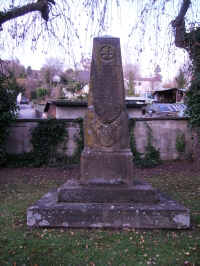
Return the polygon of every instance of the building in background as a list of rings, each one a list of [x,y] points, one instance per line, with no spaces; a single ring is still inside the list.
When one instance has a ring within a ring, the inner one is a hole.
[[[160,75],[161,70],[158,64],[156,68],[155,67],[154,76],[152,77],[137,77],[135,80],[135,92],[136,94],[141,96],[148,97],[152,96],[155,91],[156,90],[162,87],[162,78],[161,73]]]
[[[161,103],[182,103],[184,102],[184,98],[186,91],[185,89],[171,88],[160,88],[162,89],[158,89],[153,92],[153,95],[156,101],[156,102]]]

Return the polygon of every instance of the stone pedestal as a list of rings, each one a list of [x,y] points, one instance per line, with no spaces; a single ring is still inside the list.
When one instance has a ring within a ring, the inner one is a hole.
[[[129,150],[125,151],[114,152],[92,151],[92,153],[90,149],[85,149],[82,155],[81,162],[81,183],[84,184],[101,184],[101,183],[105,184],[109,184],[130,183],[133,176],[132,154]]]
[[[136,228],[169,228],[184,229],[190,227],[190,219],[189,210],[162,195],[149,185],[134,178],[132,156],[129,145],[129,139],[128,118],[125,106],[123,77],[121,60],[120,45],[119,38],[94,38],[93,54],[91,70],[89,100],[88,101],[88,108],[84,123],[84,150],[81,157],[81,172],[80,181],[75,180],[69,181],[57,190],[48,193],[34,205],[29,208],[27,212],[27,224],[31,227],[68,227],[77,228],[98,227],[121,228],[125,227]]]

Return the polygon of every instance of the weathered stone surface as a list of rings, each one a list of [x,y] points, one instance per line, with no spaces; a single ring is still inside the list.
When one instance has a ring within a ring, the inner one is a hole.
[[[126,112],[122,112],[120,116],[113,122],[109,124],[105,124],[100,121],[95,113],[94,113],[92,108],[87,111],[87,113],[84,122],[84,145],[85,149],[90,149],[92,153],[92,151],[98,151],[111,152],[123,150],[127,151],[128,149],[130,152],[129,145],[128,119]]]
[[[124,99],[124,88],[122,67],[121,56],[120,43],[119,38],[113,38],[94,38],[93,47],[93,53],[91,69],[90,84],[90,88],[93,94],[93,99],[95,112],[100,120],[105,123],[110,123],[119,117],[121,110],[125,108]]]
[[[109,38],[94,38],[92,62],[91,67],[90,86],[88,106],[84,123],[84,150],[81,157],[81,179],[83,183],[90,183],[94,179],[107,179],[108,184],[112,179],[123,180],[128,184],[133,177],[133,169],[132,154],[130,150],[129,143],[128,116],[126,110],[124,91],[123,75],[121,58],[120,43],[119,38],[107,37]]]
[[[81,170],[82,168],[81,182],[86,184],[94,182],[98,180],[102,179],[102,182],[107,183],[114,182],[112,183],[119,182],[124,182],[129,183],[133,180],[133,176],[132,153],[129,150],[125,151],[114,152],[92,151],[89,149],[84,149],[81,160]]]
[[[185,229],[190,227],[190,219],[189,210],[178,204],[172,200],[164,197],[164,196],[158,192],[159,202],[150,204],[146,203],[95,203],[97,202],[89,203],[83,203],[80,198],[80,202],[72,203],[58,202],[58,191],[53,191],[48,193],[34,205],[27,209],[27,224],[31,227],[56,227],[79,228],[121,228],[125,227],[130,228],[144,228],[152,229],[156,228],[175,229]]]
[[[134,203],[132,202],[139,203],[145,203],[149,204],[158,202],[159,200],[158,194],[157,194],[155,189],[154,189],[149,185],[145,183],[143,184],[136,184],[129,186],[126,184],[99,184],[97,179],[97,184],[83,185],[70,185],[69,182],[66,183],[58,189],[58,202],[80,202],[84,203],[88,202],[92,203],[120,203],[125,202]]]

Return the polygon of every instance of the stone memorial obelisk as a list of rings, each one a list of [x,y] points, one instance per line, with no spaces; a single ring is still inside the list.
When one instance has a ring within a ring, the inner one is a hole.
[[[125,94],[123,76],[120,43],[120,38],[104,37],[102,38],[95,38],[94,37],[90,79],[90,86],[87,112],[84,122],[84,150],[81,157],[81,181],[83,184],[92,183],[111,183],[115,184],[120,183],[130,183],[133,177],[133,169],[132,154],[130,150],[129,143],[128,114],[127,116],[125,101]]]
[[[126,112],[123,77],[119,38],[104,37],[102,38],[94,38],[90,82],[90,88],[87,113],[84,122],[84,150],[81,157],[81,173],[80,180],[69,180],[57,190],[53,190],[48,193],[27,210],[27,224],[31,227],[102,228],[121,228],[125,227],[136,228],[171,228],[182,229],[190,227],[190,217],[189,210],[172,200],[164,196],[148,184],[133,175],[133,169],[132,156],[129,145],[128,116]]]

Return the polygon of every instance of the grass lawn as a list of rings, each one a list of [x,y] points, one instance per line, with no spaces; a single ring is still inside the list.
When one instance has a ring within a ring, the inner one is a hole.
[[[146,180],[175,199],[191,210],[192,225],[190,230],[131,230],[127,229],[119,230],[99,230],[45,229],[29,229],[26,225],[26,209],[42,196],[50,189],[60,185],[61,181],[57,179],[43,179],[38,183],[33,182],[34,178],[30,180],[19,176],[17,181],[0,185],[0,266],[8,265],[17,266],[26,266],[31,265],[35,266],[78,265],[88,265],[92,266],[97,265],[160,265],[200,265],[200,173],[194,173],[191,175],[186,175],[175,173],[174,175],[166,173],[161,175],[151,176]]]

